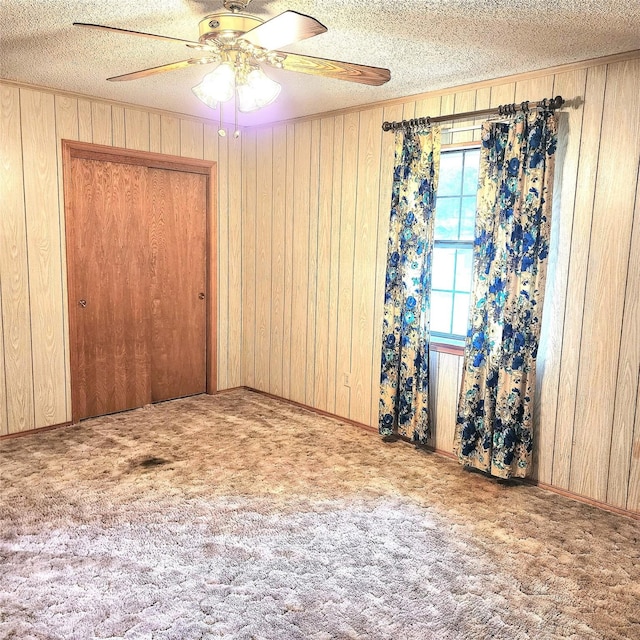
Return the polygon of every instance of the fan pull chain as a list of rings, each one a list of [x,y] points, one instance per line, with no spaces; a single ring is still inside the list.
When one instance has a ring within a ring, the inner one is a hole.
[[[240,132],[238,126],[238,103],[237,96],[234,100],[234,107],[235,111],[234,116],[234,138],[239,138],[240,134]]]
[[[223,104],[221,101],[219,104],[220,113],[219,114],[219,125],[218,134],[221,138],[226,136],[226,132],[224,128],[223,127]]]

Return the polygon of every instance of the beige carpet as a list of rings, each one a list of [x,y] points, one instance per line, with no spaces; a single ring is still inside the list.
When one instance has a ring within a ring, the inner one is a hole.
[[[640,638],[640,523],[527,486],[506,486],[465,471],[454,462],[400,443],[385,444],[375,435],[246,391],[236,391],[215,397],[199,396],[84,422],[77,426],[0,442],[0,639],[155,638],[182,640],[202,638],[312,640],[348,639],[465,639]]]

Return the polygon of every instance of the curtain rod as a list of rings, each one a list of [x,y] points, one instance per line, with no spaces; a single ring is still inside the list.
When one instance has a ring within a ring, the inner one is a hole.
[[[514,115],[520,111],[525,112],[535,109],[554,111],[562,106],[565,102],[561,95],[554,98],[533,102],[526,101],[519,104],[515,103],[503,105],[497,107],[448,115],[432,117],[423,117],[406,120],[390,122],[386,121],[382,123],[382,129],[386,131],[402,129],[408,129],[419,126],[428,126],[435,123],[456,120],[462,120],[486,115],[507,116]]]

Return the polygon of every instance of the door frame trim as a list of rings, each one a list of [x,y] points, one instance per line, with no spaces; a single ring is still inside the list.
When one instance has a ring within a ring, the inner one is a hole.
[[[69,326],[72,422],[78,422],[78,400],[74,391],[74,381],[77,377],[78,363],[77,340],[77,310],[71,299],[74,288],[74,275],[71,265],[75,265],[73,251],[73,241],[74,225],[68,223],[73,219],[72,206],[72,159],[76,158],[137,165],[146,167],[200,174],[207,178],[206,229],[206,288],[207,298],[206,321],[206,392],[211,395],[217,391],[217,216],[218,185],[217,180],[217,162],[95,144],[62,139],[62,156],[67,283],[68,298],[67,303]]]

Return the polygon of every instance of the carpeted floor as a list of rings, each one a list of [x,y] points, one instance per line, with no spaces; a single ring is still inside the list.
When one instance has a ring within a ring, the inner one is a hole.
[[[640,524],[526,485],[509,487],[462,469],[454,462],[400,443],[384,444],[374,435],[245,390],[212,397],[198,396],[84,422],[77,426],[0,442],[0,639],[150,638],[184,640],[202,638],[304,640],[356,639],[423,640],[640,638]]]

